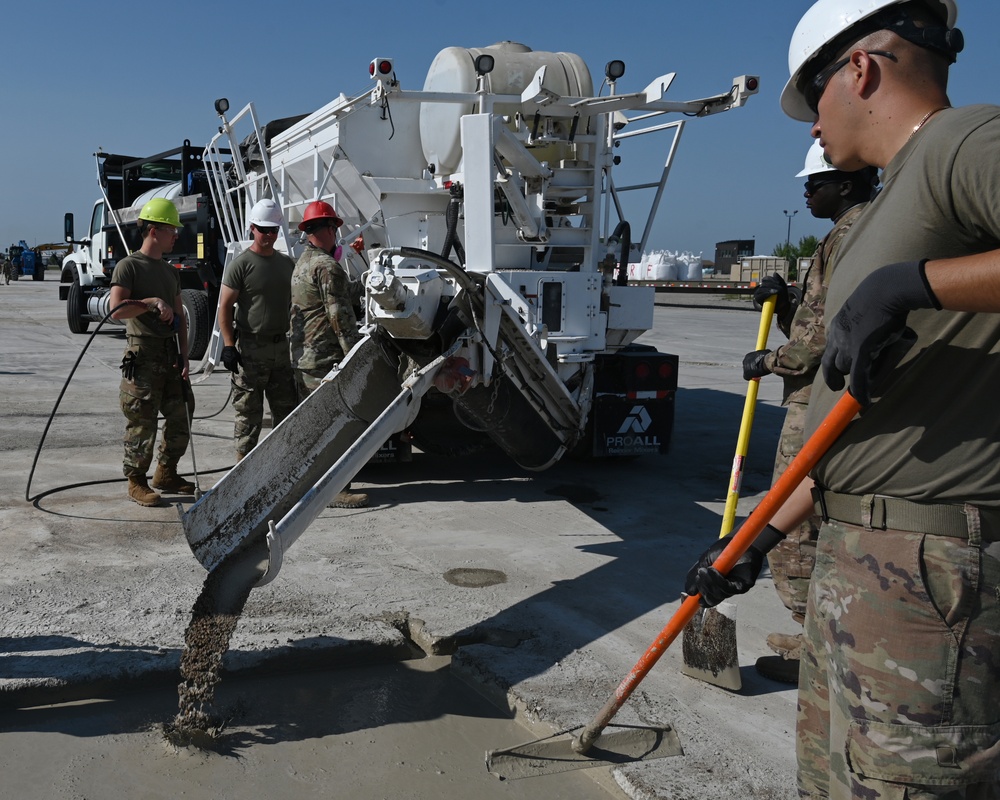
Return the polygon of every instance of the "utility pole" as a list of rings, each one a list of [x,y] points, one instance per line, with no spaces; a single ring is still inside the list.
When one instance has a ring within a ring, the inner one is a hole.
[[[783,213],[787,217],[788,221],[787,231],[786,238],[786,249],[790,249],[790,233],[791,221],[794,216],[798,213],[798,209],[791,212],[784,210]]]

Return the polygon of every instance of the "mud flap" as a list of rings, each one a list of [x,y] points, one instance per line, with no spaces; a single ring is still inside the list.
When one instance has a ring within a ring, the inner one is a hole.
[[[268,541],[272,548],[287,548],[382,446],[390,434],[405,427],[419,397],[427,390],[439,360],[433,362],[404,383],[400,379],[398,354],[373,337],[366,337],[351,350],[332,379],[326,381],[181,517],[185,535],[197,559],[209,572],[228,556],[252,544]],[[270,569],[265,581],[272,579],[276,569]]]

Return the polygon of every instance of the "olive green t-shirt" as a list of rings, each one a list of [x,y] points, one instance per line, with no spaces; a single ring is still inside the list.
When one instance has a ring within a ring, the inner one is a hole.
[[[907,324],[917,335],[916,343],[887,375],[876,372],[874,404],[848,427],[812,472],[820,484],[834,491],[860,495],[878,493],[922,502],[970,504],[1000,508],[1000,413],[996,412],[1000,389],[1000,314],[922,310],[909,313]],[[894,157],[882,174],[883,188],[845,237],[827,296],[826,320],[829,325],[857,285],[874,270],[889,263],[964,256],[1000,248],[1000,107],[981,105],[941,111],[933,116]],[[806,423],[806,435],[814,431],[838,398],[820,376],[814,385]]]
[[[236,257],[227,268],[223,280],[223,284],[239,292],[235,320],[239,331],[260,335],[286,334],[289,329],[289,311],[291,299],[291,279],[295,263],[289,256],[276,251],[272,256],[264,256],[248,249]]]
[[[113,271],[111,281],[112,285],[119,285],[130,291],[130,298],[139,300],[157,297],[174,309],[176,299],[180,292],[180,280],[176,269],[163,259],[153,259],[139,250],[118,262]],[[138,316],[125,320],[126,330],[129,335],[134,335],[161,338],[169,338],[174,334],[172,326],[161,321],[158,314],[145,312]]]

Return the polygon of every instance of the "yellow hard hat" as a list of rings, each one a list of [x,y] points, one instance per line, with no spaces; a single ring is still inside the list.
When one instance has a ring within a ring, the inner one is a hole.
[[[173,202],[164,198],[153,198],[144,205],[141,210],[138,218],[149,222],[170,225],[176,228],[182,227],[177,209]]]

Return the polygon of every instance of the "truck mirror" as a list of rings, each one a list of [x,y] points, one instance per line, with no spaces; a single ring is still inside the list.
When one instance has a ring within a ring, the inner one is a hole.
[[[64,238],[67,243],[74,243],[74,217],[72,213],[66,213],[64,219]]]

